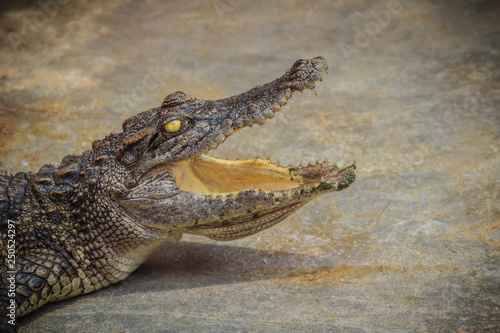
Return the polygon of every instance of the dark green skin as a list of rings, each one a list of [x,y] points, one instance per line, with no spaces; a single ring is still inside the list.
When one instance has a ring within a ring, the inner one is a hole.
[[[229,136],[240,128],[263,123],[277,112],[296,91],[313,88],[327,68],[326,60],[322,56],[298,61],[280,78],[236,96],[214,101],[202,100],[177,92],[166,97],[161,106],[140,113],[123,122],[123,133],[112,133],[105,138],[94,142],[91,149],[80,155],[67,155],[59,165],[45,165],[36,173],[0,173],[0,327],[1,331],[14,331],[17,327],[8,323],[8,306],[14,298],[16,319],[48,303],[95,291],[124,279],[164,242],[178,242],[183,233],[201,234],[217,240],[230,240],[248,236],[270,227],[281,221],[318,195],[343,189],[349,186],[355,179],[355,165],[341,169],[327,162],[289,168],[290,178],[301,177],[308,183],[295,190],[250,189],[215,198],[180,190],[170,167],[172,163],[194,159],[218,146]],[[174,119],[181,120],[181,129],[175,133],[167,133],[164,125]],[[15,239],[15,263],[8,258],[11,241]],[[9,287],[15,275],[15,297],[9,294]],[[15,238],[11,230],[15,224]]]

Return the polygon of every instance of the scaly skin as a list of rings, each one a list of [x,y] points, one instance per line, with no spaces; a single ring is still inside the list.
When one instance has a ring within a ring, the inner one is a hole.
[[[200,100],[178,91],[166,97],[161,106],[140,113],[124,121],[122,134],[112,133],[102,140],[94,142],[92,148],[81,155],[67,155],[59,165],[45,165],[36,173],[0,174],[1,253],[0,270],[0,305],[2,330],[15,330],[14,326],[7,323],[7,307],[11,299],[8,294],[10,271],[17,271],[15,297],[16,317],[20,317],[48,303],[95,291],[124,279],[164,242],[179,242],[182,233],[200,234],[218,240],[231,240],[248,236],[275,225],[318,195],[344,189],[355,180],[355,165],[342,169],[325,162],[306,166],[286,167],[261,159],[238,161],[222,160],[202,155],[216,147],[240,128],[263,123],[277,112],[296,91],[313,88],[327,68],[326,60],[321,56],[306,60],[299,60],[280,78],[236,96],[214,101]],[[15,221],[16,243],[15,264],[8,261],[9,221]]]

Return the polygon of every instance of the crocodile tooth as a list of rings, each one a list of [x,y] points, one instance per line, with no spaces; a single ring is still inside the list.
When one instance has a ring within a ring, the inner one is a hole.
[[[266,135],[267,133],[267,128],[265,123],[261,124],[259,126],[263,134]]]
[[[263,111],[263,116],[266,116],[264,117],[269,118],[273,116],[274,114],[271,109],[266,109],[264,110]]]
[[[260,124],[265,122],[266,121],[266,117],[265,114],[261,113],[263,114],[259,114],[255,115],[254,122],[254,124]]]

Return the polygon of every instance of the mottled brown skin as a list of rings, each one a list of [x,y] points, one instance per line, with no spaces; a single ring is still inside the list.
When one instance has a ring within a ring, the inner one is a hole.
[[[9,271],[16,271],[16,316],[20,317],[48,303],[95,291],[124,279],[164,242],[179,242],[182,233],[200,234],[217,240],[230,240],[248,236],[275,225],[318,195],[347,188],[355,180],[355,165],[341,169],[327,162],[297,167],[284,167],[266,160],[256,159],[241,161],[220,160],[202,155],[216,147],[240,128],[263,123],[277,112],[296,91],[313,88],[327,68],[327,62],[322,56],[305,60],[299,60],[280,78],[236,96],[214,101],[200,100],[178,91],[166,97],[161,106],[140,113],[123,122],[123,133],[112,133],[102,140],[94,142],[91,149],[80,155],[67,155],[59,165],[45,165],[36,173],[0,173],[1,258],[0,265],[0,322],[3,330],[15,330],[14,326],[7,324],[6,308],[10,300],[7,293]],[[12,267],[7,260],[8,220],[15,221],[16,261]]]

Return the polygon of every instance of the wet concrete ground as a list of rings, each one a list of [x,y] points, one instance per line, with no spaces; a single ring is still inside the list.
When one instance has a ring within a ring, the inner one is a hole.
[[[164,96],[178,89],[199,98],[214,99],[233,95],[280,76],[296,59],[322,55],[329,59],[330,73],[317,87],[317,96],[309,92],[295,95],[288,111],[264,128],[242,129],[211,154],[218,157],[243,158],[259,155],[292,164],[326,158],[344,165],[356,160],[359,173],[355,185],[344,191],[317,199],[279,225],[252,237],[224,244],[191,235],[179,245],[163,247],[125,281],[98,292],[48,306],[20,320],[21,332],[283,331],[386,332],[491,332],[500,330],[499,214],[500,44],[500,4],[496,1],[284,1],[111,1],[48,1],[2,4],[0,31],[0,168],[16,171],[38,170],[44,163],[58,163],[64,155],[90,149],[91,141],[120,130],[122,121],[135,113],[160,104]]]

